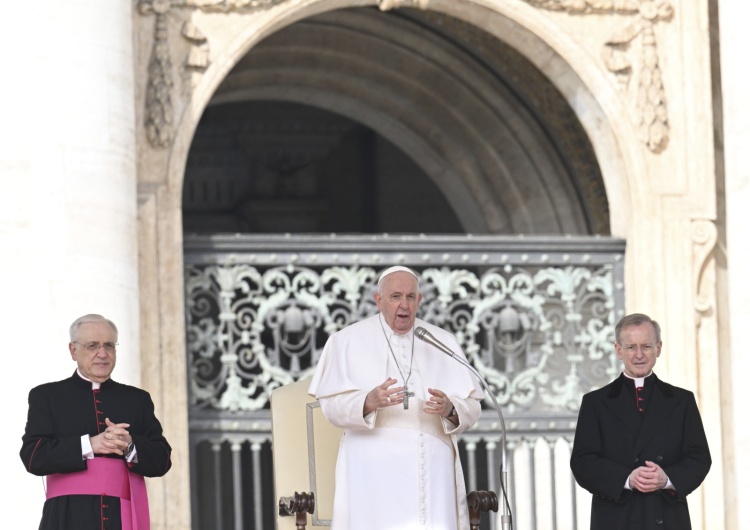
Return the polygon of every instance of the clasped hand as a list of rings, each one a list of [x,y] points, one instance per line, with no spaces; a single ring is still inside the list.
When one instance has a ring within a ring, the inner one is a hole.
[[[132,441],[132,439],[128,431],[129,423],[123,423],[115,424],[106,417],[105,422],[107,426],[104,432],[90,438],[92,447],[95,454],[114,454],[123,455]]]
[[[637,468],[632,471],[628,479],[630,487],[645,493],[656,491],[664,488],[667,484],[668,480],[666,474],[660,466],[650,461],[646,461],[644,465]]]

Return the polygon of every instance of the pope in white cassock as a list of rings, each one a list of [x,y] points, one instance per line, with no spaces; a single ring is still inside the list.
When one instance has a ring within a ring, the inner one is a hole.
[[[337,460],[332,530],[465,530],[470,528],[465,488],[456,436],[471,427],[480,416],[481,387],[469,370],[427,343],[415,339],[415,325],[423,327],[459,356],[465,358],[454,335],[416,318],[417,308],[422,298],[416,274],[406,267],[396,266],[388,269],[381,275],[374,298],[380,313],[334,333],[326,344],[308,391],[319,400],[323,414],[335,426],[344,429]]]

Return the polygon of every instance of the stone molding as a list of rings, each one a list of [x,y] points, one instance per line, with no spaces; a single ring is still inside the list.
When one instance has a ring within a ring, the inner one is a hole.
[[[404,7],[415,7],[424,10],[428,8],[429,4],[429,0],[378,0],[378,5],[379,9],[383,11],[387,11],[392,9]]]
[[[140,0],[137,7],[139,13],[144,16],[152,15],[156,16],[151,57],[148,68],[145,110],[145,124],[148,141],[152,147],[162,149],[169,147],[173,142],[175,122],[172,95],[174,88],[174,70],[169,47],[169,25],[168,16],[172,9],[184,9],[199,10],[210,13],[244,13],[267,9],[290,0]],[[203,71],[210,65],[208,40],[192,22],[187,21],[182,25],[181,36],[192,46],[183,65],[184,70]]]
[[[640,35],[642,49],[637,76],[638,84],[636,107],[639,112],[635,120],[640,141],[656,154],[666,149],[669,139],[669,124],[666,97],[663,84],[663,77],[658,55],[657,41],[654,28],[657,23],[671,21],[674,14],[674,7],[668,2],[625,0],[523,0],[532,6],[552,11],[563,11],[571,15],[612,14],[635,17],[633,21],[621,27],[605,41],[602,53],[606,68],[616,76],[622,92],[628,87],[634,70],[633,60],[628,56],[628,51],[635,38]]]
[[[714,219],[691,219],[691,240],[693,244],[693,252],[694,260],[693,265],[695,306],[697,322],[715,308],[715,290],[713,285],[709,285],[705,278],[707,269],[714,266],[714,252],[718,239],[718,232]]]
[[[634,68],[638,68],[637,77],[638,86],[635,104],[638,112],[634,119],[640,141],[656,154],[662,151],[668,146],[670,130],[666,98],[656,36],[654,30],[656,23],[672,21],[674,9],[670,2],[623,0],[522,0],[535,7],[551,11],[560,11],[572,15],[606,14],[612,13],[636,19],[621,27],[604,42],[602,55],[605,66],[614,74],[623,93],[630,84]],[[138,11],[141,15],[155,15],[153,47],[148,69],[145,125],[149,142],[154,148],[166,148],[171,144],[174,134],[174,111],[172,97],[174,86],[173,66],[168,46],[169,32],[167,17],[172,9],[189,9],[221,14],[254,12],[278,5],[291,0],[139,0]],[[183,66],[184,70],[204,71],[210,64],[208,40],[192,22],[188,21],[182,27],[181,36],[192,45]],[[406,7],[428,10],[430,0],[377,0],[378,8],[383,11]],[[641,37],[641,57],[635,61],[630,57],[629,49],[637,36]]]

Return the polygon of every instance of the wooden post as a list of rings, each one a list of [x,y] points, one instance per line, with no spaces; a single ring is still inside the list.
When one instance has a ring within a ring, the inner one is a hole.
[[[315,507],[314,493],[310,492],[305,492],[301,493],[295,492],[293,497],[280,497],[279,502],[279,516],[296,515],[295,525],[297,530],[305,530],[307,523],[307,514],[313,514]]]
[[[491,491],[471,491],[467,496],[467,502],[469,510],[470,520],[470,530],[479,530],[480,526],[481,513],[491,510],[497,513],[498,509],[498,499],[496,494]]]

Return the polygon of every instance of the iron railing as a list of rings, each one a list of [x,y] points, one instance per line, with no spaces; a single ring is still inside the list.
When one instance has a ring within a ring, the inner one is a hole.
[[[601,237],[393,236],[219,236],[185,237],[186,316],[189,375],[193,529],[273,529],[277,499],[273,491],[269,399],[274,388],[311,375],[328,335],[377,311],[372,295],[380,271],[395,263],[412,267],[421,277],[420,317],[455,333],[472,366],[485,378],[501,407],[506,421],[509,483],[514,519],[530,530],[582,529],[579,505],[588,499],[573,482],[567,462],[581,395],[614,379],[620,368],[612,348],[614,325],[624,306],[623,283],[624,241]],[[498,489],[500,454],[499,421],[489,401],[478,424],[459,439],[468,489]],[[488,517],[483,528],[495,529],[494,518]]]

